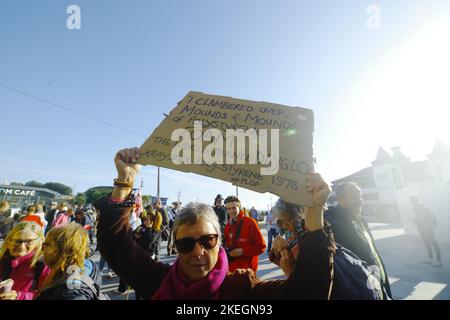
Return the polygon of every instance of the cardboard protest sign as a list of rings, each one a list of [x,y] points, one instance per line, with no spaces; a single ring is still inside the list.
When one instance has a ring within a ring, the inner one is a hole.
[[[306,176],[313,168],[312,146],[314,121],[312,110],[298,107],[292,107],[266,102],[258,102],[191,91],[178,104],[154,131],[140,148],[142,154],[137,163],[145,165],[149,164],[186,172],[190,172],[230,182],[235,185],[259,192],[268,192],[278,195],[288,202],[308,206],[312,205],[311,194],[306,191],[305,182]]]

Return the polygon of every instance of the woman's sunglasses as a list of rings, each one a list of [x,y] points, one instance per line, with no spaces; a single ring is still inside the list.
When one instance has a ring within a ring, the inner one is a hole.
[[[218,234],[208,234],[210,235],[205,235],[198,238],[197,239],[190,237],[175,240],[175,244],[176,248],[179,253],[188,253],[192,251],[197,243],[198,243],[204,248],[208,250],[212,249],[217,245],[218,239]]]

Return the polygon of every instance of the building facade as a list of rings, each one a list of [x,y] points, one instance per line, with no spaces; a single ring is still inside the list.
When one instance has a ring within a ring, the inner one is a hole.
[[[368,220],[380,222],[397,222],[402,224],[406,233],[417,234],[417,228],[413,223],[413,216],[412,207],[409,200],[410,196],[416,196],[420,202],[431,209],[436,216],[439,224],[437,231],[438,238],[450,243],[450,235],[447,230],[450,230],[450,148],[442,142],[438,140],[425,161],[412,161],[401,152],[400,147],[392,147],[392,155],[380,147],[371,167],[365,168],[355,173],[332,182],[332,189],[342,182],[356,182],[361,188],[364,202],[363,213]],[[335,205],[335,199],[333,195],[328,201],[329,205]]]
[[[31,187],[15,185],[0,185],[0,201],[7,201],[11,208],[23,208],[27,206],[32,204],[41,203],[48,206],[52,201],[57,201],[61,195],[57,192],[44,188]]]

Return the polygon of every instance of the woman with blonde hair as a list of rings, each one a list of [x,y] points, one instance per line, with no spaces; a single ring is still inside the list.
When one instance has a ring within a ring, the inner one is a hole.
[[[12,280],[13,284],[11,288],[0,290],[0,300],[33,300],[38,290],[42,287],[44,282],[50,271],[44,264],[42,260],[42,244],[44,240],[44,236],[42,227],[36,223],[27,221],[29,222],[20,222],[11,229],[0,249],[0,281]]]
[[[89,259],[89,240],[87,231],[78,224],[72,222],[64,226],[51,229],[47,234],[43,247],[44,261],[52,270],[45,284],[44,288],[37,297],[38,300],[89,300],[102,299],[104,295],[100,294],[101,274],[96,264]]]

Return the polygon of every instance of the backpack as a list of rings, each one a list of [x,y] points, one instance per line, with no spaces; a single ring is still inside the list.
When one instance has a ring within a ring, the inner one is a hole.
[[[336,253],[334,256],[334,279],[331,297],[332,300],[382,300],[384,291],[380,279],[380,274],[378,266],[369,266],[366,262],[362,260],[351,251],[336,243]]]
[[[161,233],[161,237],[163,241],[168,241],[170,237],[170,232],[171,232],[168,226],[168,225],[162,227],[160,233]]]
[[[98,284],[94,282],[91,278],[83,273],[81,276],[80,281],[90,288],[90,289],[94,294],[94,299],[92,300],[111,300],[109,297],[102,293],[100,288]]]

